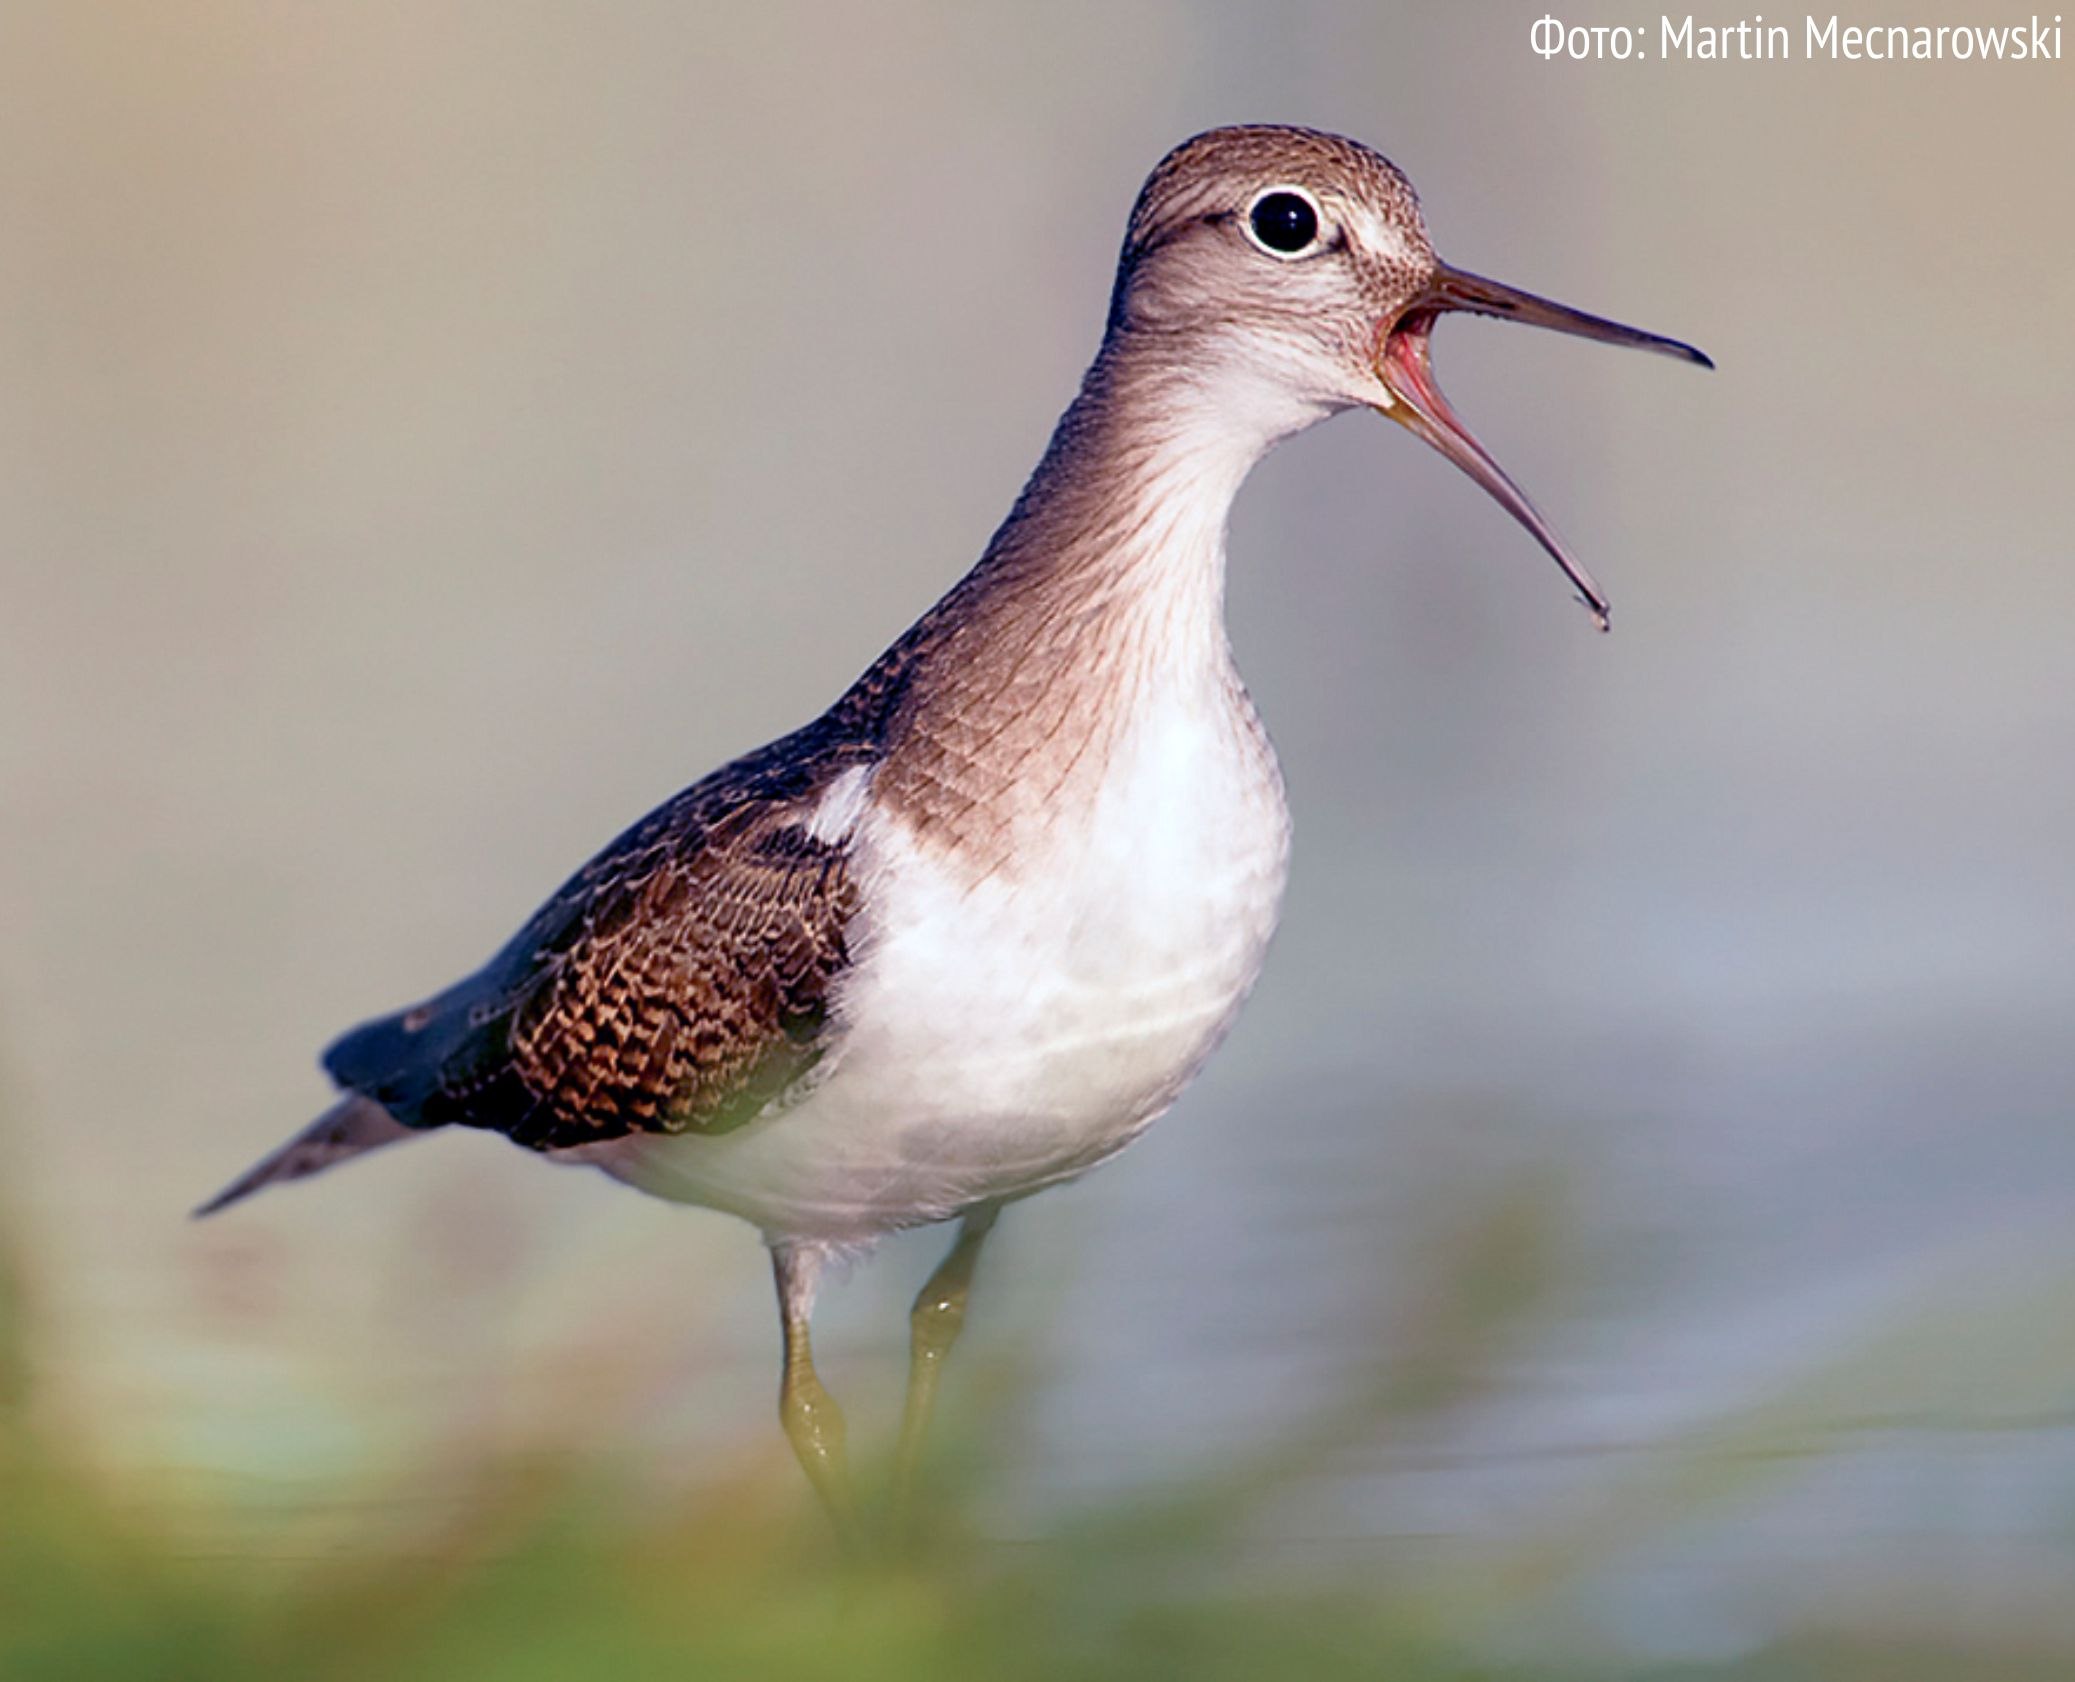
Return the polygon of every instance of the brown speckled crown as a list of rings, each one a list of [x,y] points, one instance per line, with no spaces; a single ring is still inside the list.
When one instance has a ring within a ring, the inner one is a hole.
[[[1167,234],[1192,221],[1223,211],[1253,187],[1282,182],[1337,188],[1344,196],[1370,205],[1409,227],[1422,227],[1420,204],[1412,184],[1394,164],[1372,149],[1343,137],[1293,125],[1237,125],[1209,130],[1180,143],[1163,158],[1144,183],[1131,212],[1122,260],[1127,270]]]
[[[1420,285],[1435,261],[1416,194],[1409,181],[1387,158],[1356,142],[1304,128],[1257,125],[1214,129],[1180,144],[1161,161],[1142,188],[1131,213],[1109,311],[1109,332],[1153,326],[1197,335],[1231,323],[1258,329],[1343,333],[1354,324],[1334,312],[1297,309],[1293,271],[1263,271],[1253,291],[1234,283],[1247,278],[1224,269],[1202,285],[1187,285],[1187,264],[1164,265],[1163,254],[1183,256],[1210,231],[1235,220],[1259,191],[1277,185],[1297,185],[1332,206],[1361,211],[1389,228],[1395,237],[1388,249],[1362,244],[1341,247],[1361,292],[1373,300],[1408,295]]]

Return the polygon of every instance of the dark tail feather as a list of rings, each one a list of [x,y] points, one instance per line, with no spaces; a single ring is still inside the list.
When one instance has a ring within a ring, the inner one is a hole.
[[[343,1160],[415,1136],[416,1131],[397,1122],[382,1106],[357,1094],[348,1094],[311,1124],[192,1212],[195,1218],[207,1217],[271,1184],[293,1180],[322,1171]]]

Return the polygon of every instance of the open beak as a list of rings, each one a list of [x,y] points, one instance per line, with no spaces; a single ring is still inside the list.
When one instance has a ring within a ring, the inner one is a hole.
[[[1536,538],[1561,568],[1603,631],[1609,628],[1609,603],[1588,572],[1573,558],[1541,514],[1457,417],[1433,378],[1430,351],[1431,328],[1442,313],[1465,311],[1499,317],[1605,342],[1672,355],[1712,369],[1712,360],[1692,345],[1609,321],[1498,283],[1442,265],[1425,290],[1384,333],[1376,369],[1388,395],[1378,408],[1428,442],[1480,484]]]

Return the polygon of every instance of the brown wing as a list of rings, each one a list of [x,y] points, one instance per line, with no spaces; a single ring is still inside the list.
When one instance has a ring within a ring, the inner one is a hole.
[[[513,1070],[556,1118],[550,1143],[561,1145],[633,1131],[720,1132],[749,1120],[818,1058],[830,983],[848,960],[844,932],[856,905],[842,850],[808,834],[807,813],[785,801],[750,805],[703,832],[696,848],[667,848],[646,867],[591,895],[573,937],[552,954],[549,978],[518,1011],[510,1039]]]
[[[561,1148],[642,1132],[722,1132],[750,1120],[824,1054],[831,987],[850,959],[845,937],[859,898],[843,842],[818,840],[809,829],[816,801],[831,780],[870,755],[815,741],[805,732],[709,777],[638,824],[585,866],[480,972],[425,1004],[354,1030],[326,1052],[325,1066],[342,1085],[376,1099],[408,1126],[459,1124],[496,1129],[534,1148]]]

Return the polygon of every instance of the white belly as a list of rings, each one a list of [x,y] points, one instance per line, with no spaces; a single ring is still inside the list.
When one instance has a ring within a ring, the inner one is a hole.
[[[724,1136],[628,1140],[583,1154],[648,1191],[734,1211],[776,1235],[853,1241],[1026,1194],[1085,1170],[1122,1148],[1175,1098],[1225,1033],[1259,970],[1277,915],[1287,866],[1288,828],[1278,769],[1241,692],[1222,708],[1149,705],[1132,724],[1088,805],[1061,817],[1005,869],[975,881],[949,856],[867,801],[854,841],[868,906],[852,942],[860,957],[837,995],[835,1042],[798,1100]]]

